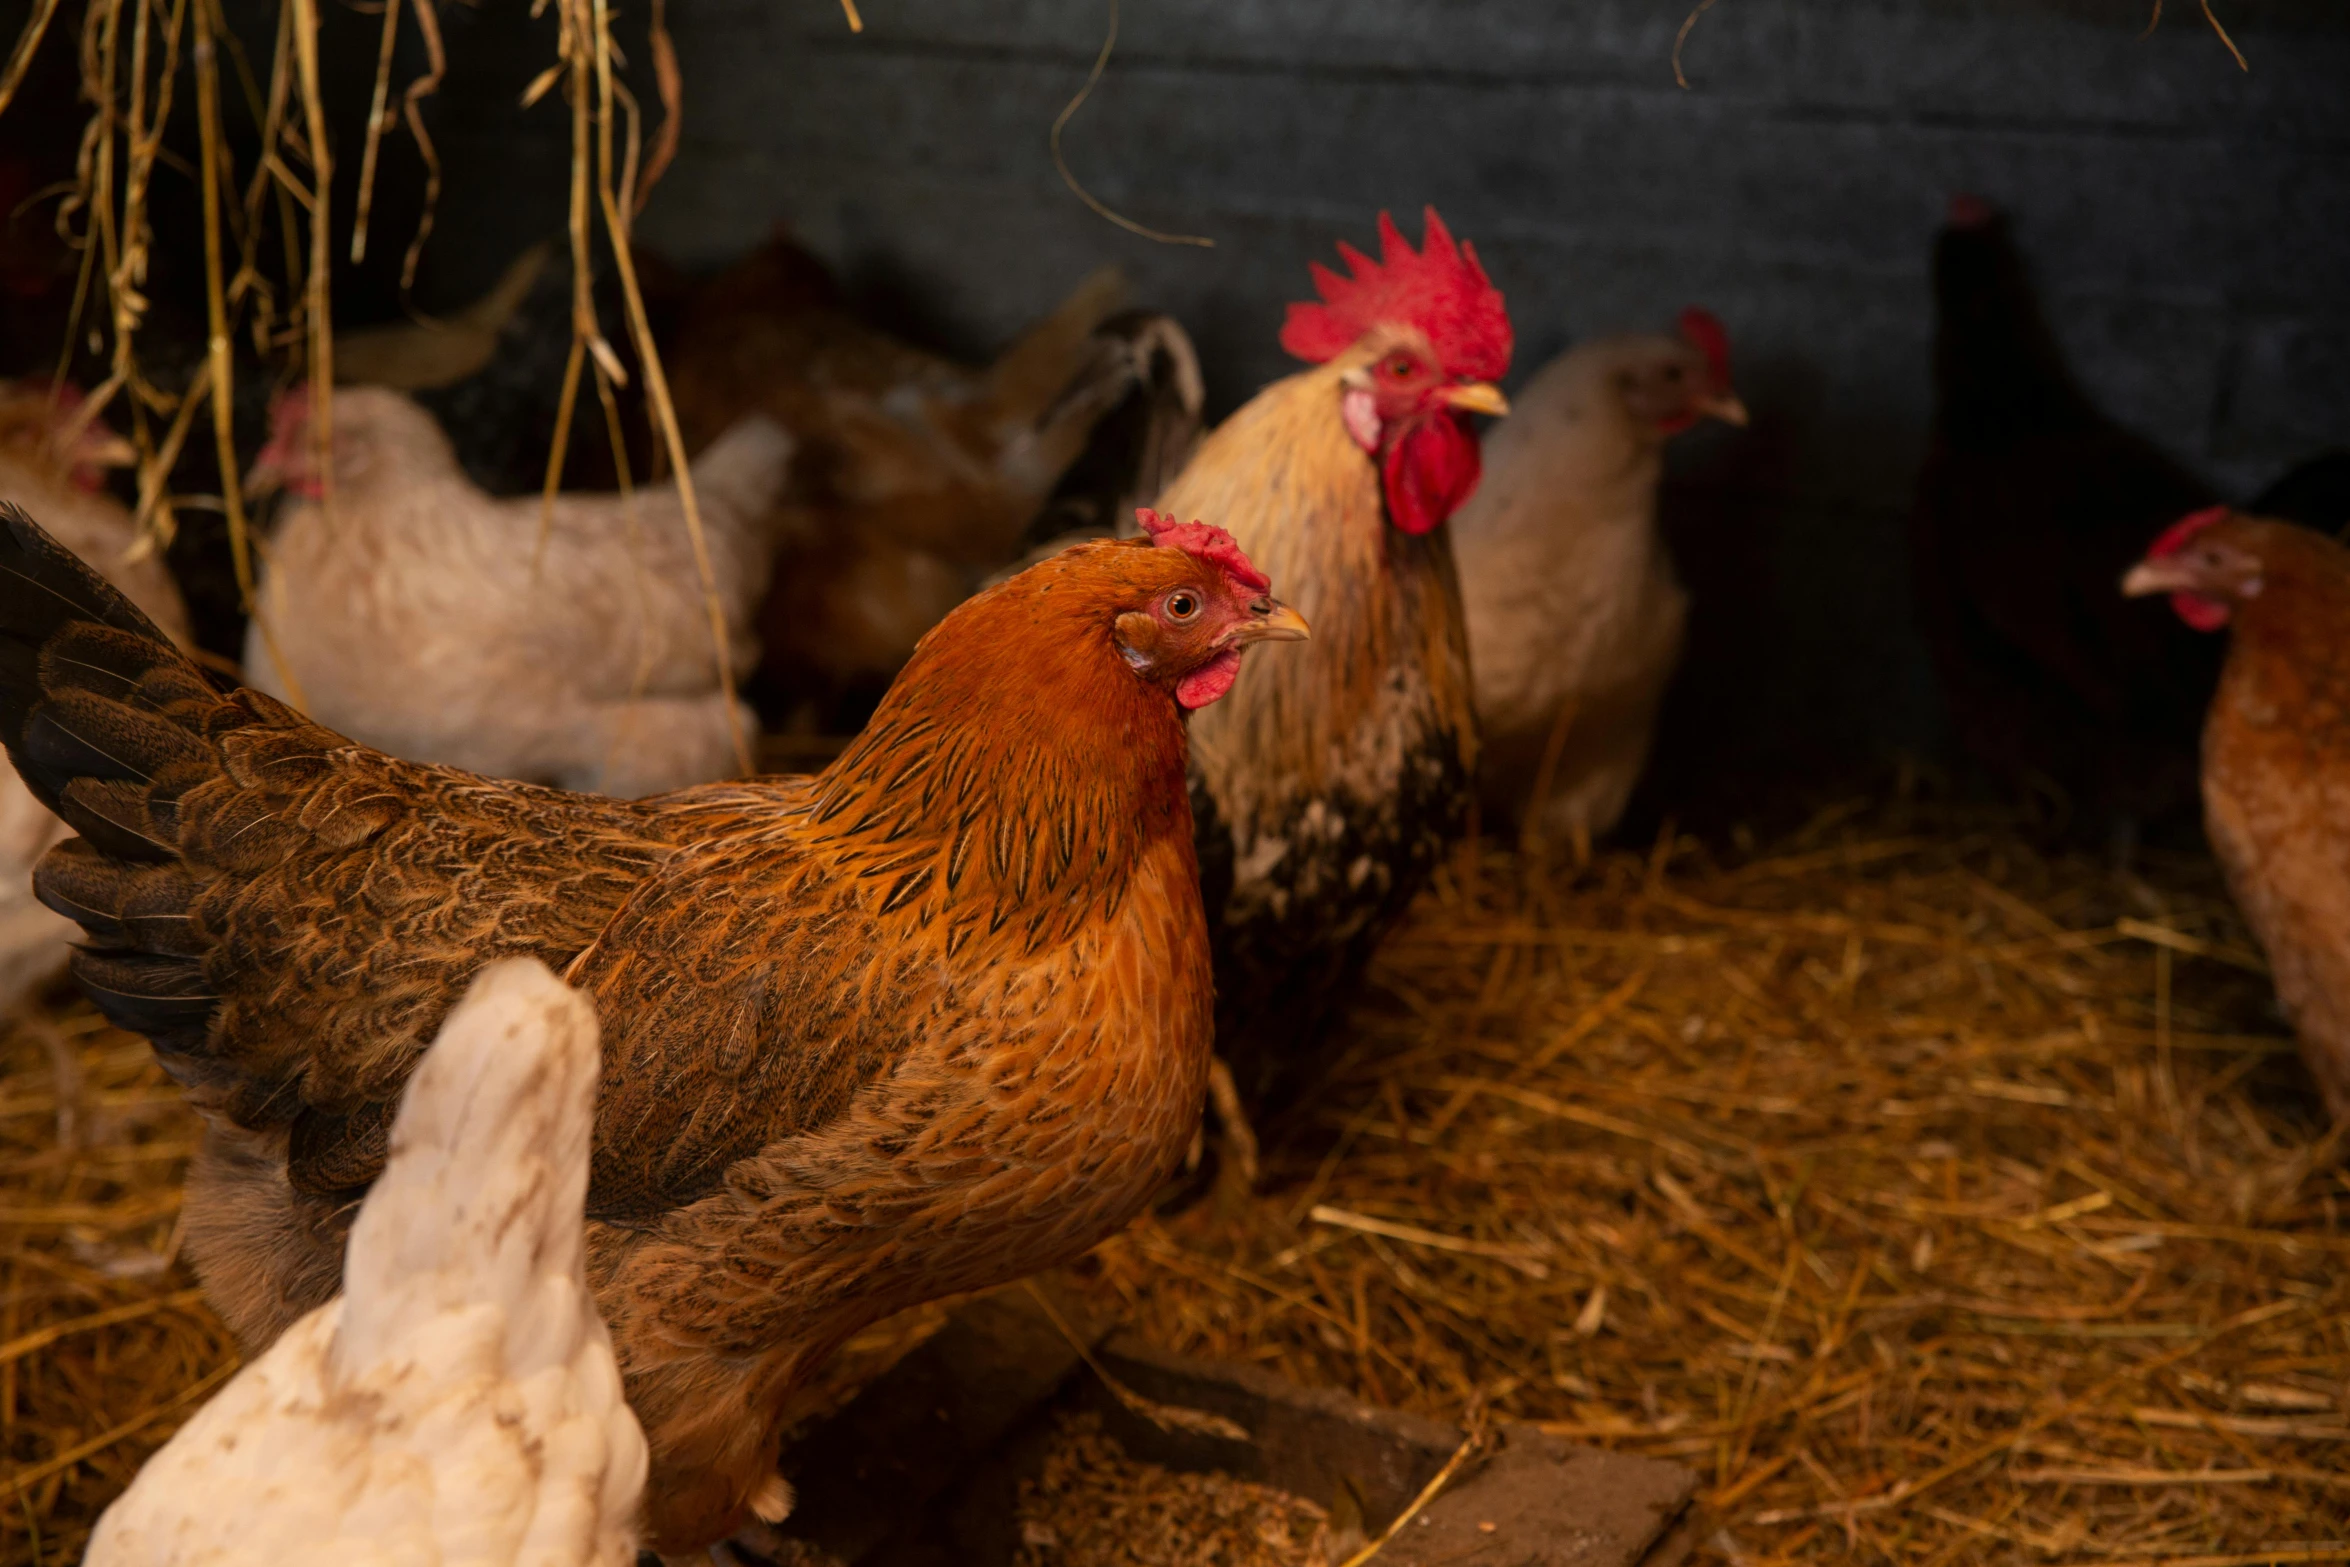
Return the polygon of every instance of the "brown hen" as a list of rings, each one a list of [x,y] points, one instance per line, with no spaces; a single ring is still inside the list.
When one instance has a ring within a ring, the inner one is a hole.
[[[791,514],[764,623],[762,696],[770,707],[815,702],[821,719],[853,727],[929,627],[1009,559],[1103,419],[1163,379],[1180,388],[1173,466],[1188,448],[1201,401],[1196,361],[1182,329],[1167,317],[1118,311],[1125,285],[1114,269],[1096,272],[986,367],[972,367],[905,343],[860,317],[819,260],[781,234],[698,291],[665,358],[687,445],[696,450],[747,413],[761,412],[791,433],[798,447],[783,505]]]
[[[2131,596],[2169,593],[2178,616],[2197,631],[2232,629],[2220,682],[2202,733],[2202,786],[2207,829],[2231,888],[2268,955],[2280,1001],[2299,1034],[2303,1055],[2334,1119],[2350,1122],[2350,549],[2304,527],[2213,508],[2190,515],[2164,533],[2123,581]]]
[[[966,603],[927,637],[861,737],[821,776],[712,786],[634,803],[566,793],[397,760],[331,733],[261,693],[219,690],[129,603],[13,508],[0,515],[0,734],[31,786],[80,833],[43,861],[39,894],[87,930],[74,972],[109,1017],[148,1036],[209,1123],[188,1193],[188,1246],[214,1303],[255,1349],[334,1292],[354,1202],[384,1167],[391,1115],[421,1052],[477,970],[503,957],[539,957],[595,1002],[605,1051],[587,1202],[590,1274],[653,1453],[647,1532],[660,1550],[692,1550],[787,1502],[772,1465],[795,1388],[844,1338],[886,1313],[1068,1261],[1128,1221],[1185,1149],[1202,1101],[1211,1030],[1209,959],[1186,800],[1183,710],[1223,695],[1249,642],[1304,634],[1224,534],[1199,525],[1074,549]]]

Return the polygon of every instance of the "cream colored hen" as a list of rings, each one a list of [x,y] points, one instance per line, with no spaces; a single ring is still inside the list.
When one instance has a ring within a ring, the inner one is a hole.
[[[1487,822],[1522,821],[1530,838],[1574,843],[1579,856],[1619,819],[1646,760],[1662,695],[1681,653],[1687,601],[1657,526],[1657,499],[1667,438],[1708,416],[1743,426],[1748,416],[1730,386],[1726,334],[1709,312],[1685,311],[1680,336],[1625,334],[1582,343],[1543,368],[1513,400],[1514,416],[1486,437],[1484,483],[1453,518],[1452,528],[1484,747],[1480,789]]]
[[[342,1295],[297,1322],[172,1438],[100,1521],[85,1560],[89,1567],[197,1567],[201,1564],[331,1561],[343,1567],[468,1563],[476,1567],[579,1567],[632,1563],[648,1449],[623,1395],[609,1337],[585,1284],[583,1212],[600,1050],[593,1008],[534,959],[510,959],[482,971],[417,1068],[391,1133],[389,1161],[351,1228]]]
[[[55,536],[115,584],[177,641],[188,642],[188,619],[179,592],[160,560],[151,554],[130,558],[138,534],[131,514],[102,488],[101,469],[133,460],[130,446],[99,422],[73,431],[80,394],[69,387],[54,398],[44,383],[0,383],[0,497],[52,522]],[[63,972],[75,927],[34,900],[30,881],[33,862],[69,832],[25,787],[12,768],[0,762],[0,1021],[15,1015],[28,997]]]
[[[397,755],[497,776],[625,797],[721,779],[739,771],[698,568],[676,490],[666,485],[620,494],[561,494],[542,549],[538,498],[491,498],[463,473],[439,424],[407,395],[381,388],[347,388],[334,394],[332,517],[320,506],[305,393],[287,394],[250,483],[282,482],[300,498],[277,520],[245,664],[252,684],[349,736]],[[748,627],[766,588],[780,514],[774,508],[794,447],[780,427],[755,413],[738,421],[691,466],[736,671],[748,669],[755,649]],[[737,707],[745,735],[756,733],[747,708]]]

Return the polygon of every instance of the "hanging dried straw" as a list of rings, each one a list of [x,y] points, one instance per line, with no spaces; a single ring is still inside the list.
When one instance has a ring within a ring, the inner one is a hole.
[[[236,178],[221,127],[220,55],[237,50],[217,0],[91,0],[80,45],[84,93],[93,106],[82,144],[77,187],[59,214],[60,230],[85,256],[59,372],[70,360],[85,306],[102,291],[110,343],[109,374],[81,408],[81,420],[99,419],[121,397],[138,453],[138,516],[148,548],[169,544],[180,508],[191,503],[224,513],[241,596],[275,657],[275,637],[255,595],[251,537],[231,428],[234,333],[246,325],[263,356],[286,355],[288,374],[306,374],[312,400],[309,428],[332,519],[332,156],[320,81],[318,0],[283,0],[266,91],[245,82],[263,146],[240,208],[222,199],[222,184]],[[546,481],[546,516],[550,518],[583,365],[592,363],[615,454],[625,450],[615,392],[630,375],[598,324],[592,297],[593,227],[600,216],[625,298],[632,346],[691,537],[740,768],[754,771],[752,741],[740,725],[722,607],[683,442],[642,299],[630,245],[631,224],[678,148],[683,89],[662,0],[652,6],[649,48],[664,115],[649,159],[643,158],[640,106],[617,75],[609,0],[558,0],[558,59],[524,94],[526,108],[560,82],[572,115],[570,233],[575,277],[574,339]],[[168,117],[191,10],[200,129],[208,340],[204,369],[178,393],[154,385],[142,372],[137,351],[151,234],[146,199]],[[379,31],[348,255],[360,263],[370,248],[382,138],[402,119],[426,168],[423,213],[402,261],[401,288],[412,287],[437,206],[442,169],[420,109],[447,73],[436,0],[385,0]],[[214,446],[226,493],[216,498],[174,496],[168,483],[203,401],[213,404]],[[0,83],[3,110],[48,31],[57,3],[44,0],[29,20]],[[428,66],[394,98],[392,78],[402,26],[412,16]],[[262,259],[265,231],[274,226],[283,241],[282,276],[301,280],[282,317]],[[232,240],[238,270],[224,277]]]

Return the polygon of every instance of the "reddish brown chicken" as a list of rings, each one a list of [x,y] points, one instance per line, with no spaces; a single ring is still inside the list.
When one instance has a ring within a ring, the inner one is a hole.
[[[0,736],[30,785],[80,833],[43,861],[39,893],[88,932],[74,972],[109,1017],[146,1035],[208,1121],[208,1141],[189,1182],[187,1243],[215,1305],[255,1349],[335,1291],[354,1201],[384,1168],[391,1115],[423,1049],[478,969],[503,957],[539,957],[595,1002],[605,1056],[587,1197],[589,1272],[653,1453],[647,1534],[664,1551],[690,1550],[789,1503],[772,1465],[796,1387],[847,1336],[886,1313],[1070,1260],[1128,1221],[1185,1151],[1200,1109],[1211,1040],[1210,968],[1186,796],[1184,712],[1225,694],[1247,644],[1305,634],[1225,534],[1197,523],[1073,549],[962,605],[928,636],[859,739],[821,776],[702,787],[640,803],[569,794],[400,761],[341,738],[258,692],[218,690],[120,595],[13,509],[0,509]]]
[[[2192,514],[2165,532],[2123,581],[2130,596],[2168,594],[2180,619],[2197,631],[2231,630],[2221,681],[2202,733],[2202,788],[2208,833],[2236,898],[2267,952],[2280,1000],[2298,1032],[2304,1057],[2334,1119],[2350,1122],[2350,548],[2290,523],[2210,509]]]
[[[1478,745],[1466,639],[1446,520],[1477,486],[1481,457],[1469,416],[1507,411],[1493,382],[1507,371],[1513,338],[1503,303],[1469,246],[1457,244],[1431,208],[1418,252],[1382,213],[1380,261],[1342,245],[1350,275],[1313,268],[1321,300],[1291,305],[1281,344],[1312,367],[1267,387],[1209,436],[1160,502],[1185,513],[1228,517],[1251,556],[1271,563],[1318,631],[1312,645],[1193,721],[1194,801],[1218,973],[1218,1043],[1247,1099],[1282,1099],[1373,947],[1418,891],[1465,814]]]

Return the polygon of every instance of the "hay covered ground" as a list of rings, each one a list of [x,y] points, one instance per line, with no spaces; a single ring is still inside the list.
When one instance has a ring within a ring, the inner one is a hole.
[[[1855,803],[1767,845],[1673,840],[1578,871],[1497,851],[1463,856],[1383,956],[1332,1077],[1299,1123],[1271,1141],[1262,1195],[1146,1222],[1069,1273],[1086,1299],[1175,1351],[1239,1359],[1451,1420],[1479,1408],[1697,1467],[1714,1514],[1704,1552],[1717,1562],[2350,1562],[2350,1178],[2323,1130],[2244,931],[2203,860],[2148,856],[2133,878],[2037,851],[2003,824]],[[193,1124],[145,1051],[74,1002],[8,1037],[0,1112],[0,1566],[75,1561],[95,1513],[233,1362],[233,1347],[169,1254]]]

